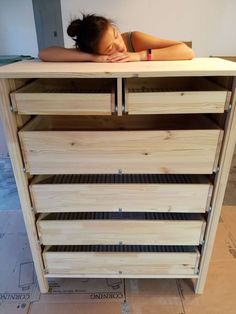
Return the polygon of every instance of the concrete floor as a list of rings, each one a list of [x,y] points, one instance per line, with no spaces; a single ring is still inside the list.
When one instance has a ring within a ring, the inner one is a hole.
[[[20,204],[19,200],[16,186],[15,181],[13,174],[11,163],[9,158],[0,158],[0,211],[5,210],[19,210],[20,208]]]

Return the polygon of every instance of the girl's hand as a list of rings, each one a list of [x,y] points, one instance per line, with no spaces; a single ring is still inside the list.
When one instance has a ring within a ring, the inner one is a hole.
[[[141,54],[138,52],[128,52],[124,53],[116,53],[107,57],[107,62],[130,62],[141,61]]]
[[[93,62],[102,63],[109,62],[108,59],[109,56],[107,55],[92,55],[91,61]]]

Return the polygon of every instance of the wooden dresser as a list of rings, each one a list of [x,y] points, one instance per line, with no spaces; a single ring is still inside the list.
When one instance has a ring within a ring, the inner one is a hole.
[[[48,292],[48,277],[178,278],[188,278],[194,281],[196,293],[202,293],[206,279],[236,138],[236,64],[219,58],[198,58],[186,61],[145,62],[117,64],[71,63],[46,63],[38,61],[23,61],[0,68],[0,109],[30,245],[41,292]]]

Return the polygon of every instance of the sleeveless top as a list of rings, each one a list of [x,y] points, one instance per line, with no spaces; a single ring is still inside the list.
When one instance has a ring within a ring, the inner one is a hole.
[[[127,32],[127,48],[128,52],[135,52],[134,48],[132,44],[132,32]]]

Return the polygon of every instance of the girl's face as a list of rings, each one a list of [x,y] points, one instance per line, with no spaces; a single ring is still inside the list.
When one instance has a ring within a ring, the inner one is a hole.
[[[106,55],[111,55],[118,52],[127,52],[127,49],[122,37],[120,33],[115,26],[111,25],[110,24],[107,30],[104,34],[100,41],[98,49],[99,54]]]

